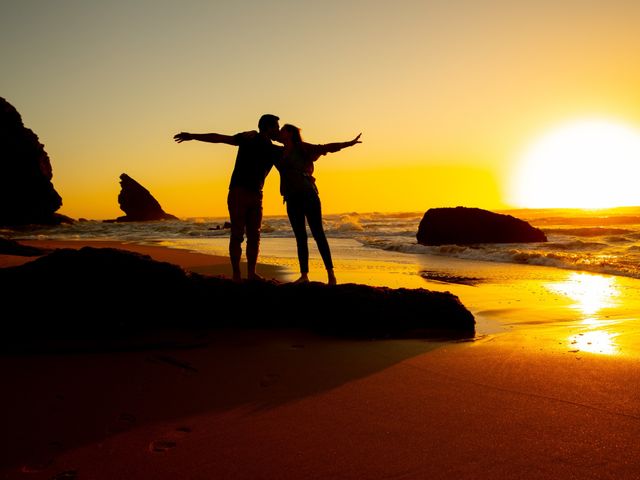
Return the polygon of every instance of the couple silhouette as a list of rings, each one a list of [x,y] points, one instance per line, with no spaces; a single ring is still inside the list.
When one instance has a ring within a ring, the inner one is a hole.
[[[234,281],[241,281],[240,262],[245,232],[247,239],[246,251],[248,280],[262,280],[256,272],[261,230],[263,189],[265,179],[274,165],[280,174],[280,191],[286,204],[287,214],[296,239],[298,257],[301,275],[295,282],[308,282],[309,262],[308,240],[306,226],[307,222],[315,240],[327,271],[328,283],[333,285],[337,284],[329,245],[323,228],[320,198],[313,175],[315,162],[319,157],[360,143],[360,134],[351,141],[318,145],[302,141],[300,129],[289,123],[280,128],[278,116],[266,114],[259,119],[258,130],[229,135],[210,133],[201,134],[181,132],[173,136],[176,142],[195,140],[211,143],[223,143],[239,147],[230,183],[227,201],[231,225],[229,252]],[[272,144],[273,140],[283,146]]]

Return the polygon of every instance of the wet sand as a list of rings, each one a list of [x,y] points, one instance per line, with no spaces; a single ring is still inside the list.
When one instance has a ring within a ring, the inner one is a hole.
[[[540,350],[531,339],[503,335],[471,344],[406,341],[351,342],[314,337],[300,332],[227,332],[216,337],[207,348],[92,355],[2,358],[1,370],[4,386],[5,437],[11,439],[2,450],[2,465],[6,478],[51,478],[58,473],[76,471],[79,478],[111,479],[118,478],[469,478],[637,478],[640,468],[640,391],[640,365],[636,359]]]
[[[636,479],[640,474],[640,367],[637,280],[546,269],[528,279],[531,266],[478,265],[476,270],[467,269],[465,275],[489,280],[473,285],[415,280],[423,287],[453,291],[476,314],[480,334],[474,342],[392,341],[346,341],[299,332],[221,331],[209,336],[205,345],[196,348],[73,355],[7,356],[0,358],[6,443],[0,454],[0,478],[70,478],[203,478],[463,478],[551,478]],[[164,252],[157,246],[153,254],[199,266],[227,259],[202,259],[185,252]],[[361,264],[361,273],[343,271],[342,279],[370,276],[372,269]],[[429,266],[459,276],[456,262]]]

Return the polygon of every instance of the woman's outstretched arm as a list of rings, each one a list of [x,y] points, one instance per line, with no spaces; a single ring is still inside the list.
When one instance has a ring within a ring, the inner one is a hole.
[[[362,134],[360,132],[353,140],[346,142],[340,142],[321,145],[317,145],[321,151],[321,154],[334,153],[339,151],[345,148],[350,147],[362,142],[359,140]]]

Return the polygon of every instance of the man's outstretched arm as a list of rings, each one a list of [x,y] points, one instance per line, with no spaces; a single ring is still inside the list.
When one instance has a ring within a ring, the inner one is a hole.
[[[183,141],[196,140],[211,143],[223,143],[231,145],[239,145],[238,140],[235,136],[224,135],[215,133],[198,134],[185,132],[180,132],[173,137],[177,143],[182,143]]]

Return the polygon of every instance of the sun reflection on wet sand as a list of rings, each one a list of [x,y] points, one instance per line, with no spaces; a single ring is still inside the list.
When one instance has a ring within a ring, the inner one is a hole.
[[[575,302],[573,307],[580,311],[585,315],[589,316],[594,315],[604,309],[615,305],[614,299],[620,294],[615,277],[607,277],[585,273],[578,273],[574,272],[569,275],[567,280],[563,282],[547,284],[547,287],[552,291],[567,296]]]
[[[599,315],[603,310],[616,306],[616,299],[621,295],[618,287],[616,278],[590,274],[572,272],[565,282],[552,283],[545,285],[550,291],[567,297],[573,301],[572,307],[585,316],[581,321],[584,331],[568,338],[569,345],[572,350],[611,355],[619,353],[619,347],[614,340],[620,333],[608,331],[605,327],[610,327],[615,324]]]
[[[611,355],[613,355],[619,352],[619,348],[614,339],[619,335],[616,333],[612,333],[602,330],[594,330],[574,335],[569,338],[569,344],[574,350]]]

